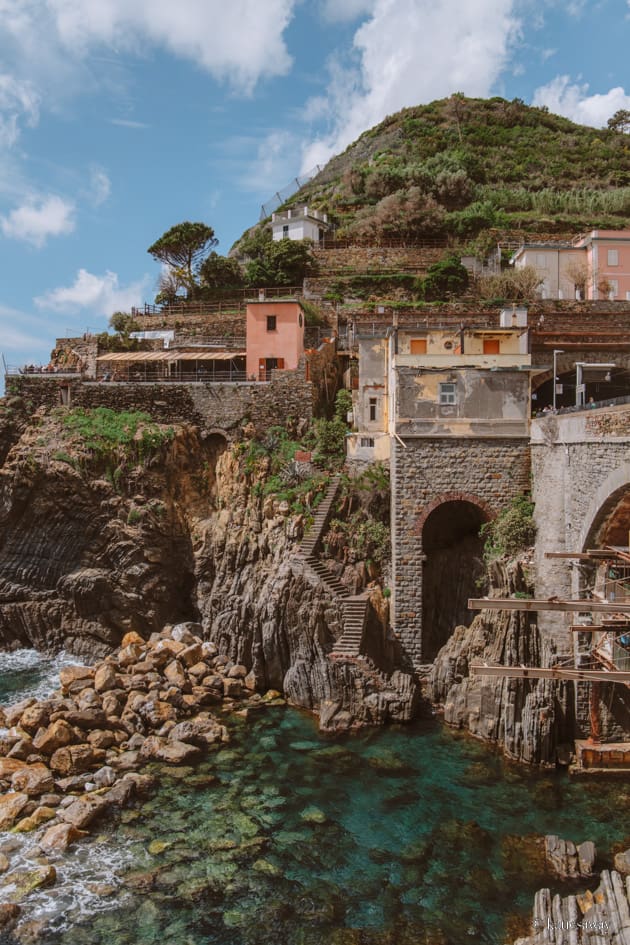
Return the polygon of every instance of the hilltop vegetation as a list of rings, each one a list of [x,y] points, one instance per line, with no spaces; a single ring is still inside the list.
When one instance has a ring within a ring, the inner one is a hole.
[[[337,226],[336,236],[370,240],[391,237],[414,239],[445,237],[464,245],[488,230],[532,229],[548,232],[572,232],[595,226],[619,228],[630,225],[630,136],[622,130],[596,130],[518,101],[470,99],[458,95],[398,112],[361,136],[292,197],[288,205],[304,202],[331,215]]]

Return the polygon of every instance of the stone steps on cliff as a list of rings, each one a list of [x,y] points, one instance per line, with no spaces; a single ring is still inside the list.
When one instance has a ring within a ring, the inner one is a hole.
[[[368,598],[365,594],[347,598],[343,603],[343,631],[341,636],[336,642],[328,657],[333,659],[341,657],[359,657],[364,634],[367,615]]]
[[[320,579],[324,583],[334,592],[335,596],[342,597],[347,597],[348,591],[345,585],[337,578],[332,573],[324,564],[317,559],[311,557],[307,557],[306,562],[308,566]]]
[[[319,505],[314,517],[312,525],[308,532],[302,539],[300,545],[300,549],[305,556],[314,555],[320,542],[329,520],[333,505],[336,499],[340,483],[340,476],[336,475],[331,478],[325,497]]]

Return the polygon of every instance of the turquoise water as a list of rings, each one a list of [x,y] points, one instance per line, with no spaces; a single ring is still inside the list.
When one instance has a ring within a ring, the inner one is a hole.
[[[126,945],[168,943],[180,945],[388,945],[502,943],[527,932],[535,889],[548,884],[565,895],[571,887],[545,876],[543,864],[532,850],[531,838],[551,832],[576,840],[594,839],[604,866],[609,863],[611,844],[624,838],[629,796],[623,785],[570,781],[562,775],[546,777],[506,763],[481,744],[432,723],[375,731],[344,739],[320,737],[311,718],[291,709],[268,709],[247,721],[231,719],[232,743],[193,769],[153,769],[160,776],[159,788],[141,807],[123,812],[119,822],[101,826],[102,838],[79,845],[67,863],[62,907],[59,888],[41,892],[31,907],[32,917],[46,915],[48,930],[40,941],[63,945]]]

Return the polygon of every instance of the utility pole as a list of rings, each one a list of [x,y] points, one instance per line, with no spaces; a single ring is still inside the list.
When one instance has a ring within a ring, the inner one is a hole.
[[[564,353],[564,349],[553,349],[553,395],[552,406],[555,413],[556,407],[556,397],[557,375],[557,355]]]

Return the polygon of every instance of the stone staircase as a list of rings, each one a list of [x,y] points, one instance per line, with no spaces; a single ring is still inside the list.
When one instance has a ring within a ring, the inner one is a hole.
[[[301,553],[307,558],[314,556],[319,548],[323,534],[330,518],[334,501],[336,499],[340,483],[340,476],[336,475],[331,478],[327,492],[325,497],[318,507],[310,530],[302,539],[300,546]]]
[[[299,551],[305,565],[329,590],[342,605],[343,621],[343,631],[329,655],[330,659],[356,659],[360,653],[367,615],[368,594],[348,595],[347,589],[316,556],[339,489],[340,477],[335,475],[331,480],[325,497],[318,508],[311,528],[301,541]]]

